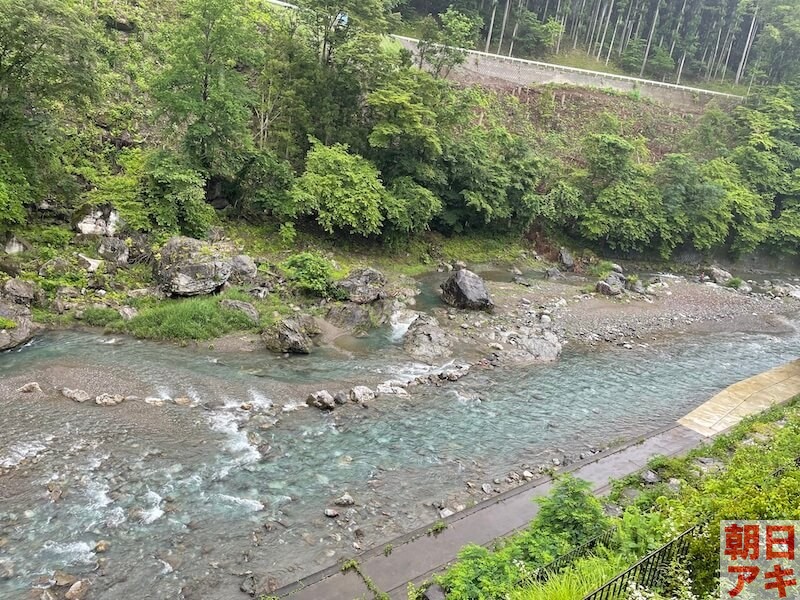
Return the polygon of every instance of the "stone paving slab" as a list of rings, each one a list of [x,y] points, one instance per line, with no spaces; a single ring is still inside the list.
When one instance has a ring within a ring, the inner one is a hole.
[[[800,360],[797,360],[736,383],[722,391],[678,421],[686,427],[706,436],[716,435],[735,425],[744,418],[758,413],[775,405],[786,401],[800,393]]]

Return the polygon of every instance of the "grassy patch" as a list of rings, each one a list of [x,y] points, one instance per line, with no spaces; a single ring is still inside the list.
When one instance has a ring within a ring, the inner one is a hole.
[[[113,325],[117,325],[122,326],[123,322],[121,317],[116,310],[110,308],[96,307],[89,307],[84,310],[83,315],[83,321],[88,325],[96,327],[107,327]]]
[[[7,330],[16,328],[17,326],[16,322],[10,319],[0,316],[0,330]]]
[[[138,338],[162,340],[206,340],[221,336],[232,331],[252,329],[254,324],[241,312],[220,308],[218,298],[190,298],[181,300],[169,300],[154,306],[142,309],[140,313],[126,324],[125,330]]]
[[[737,277],[732,277],[725,285],[730,288],[734,289],[738,289],[743,284],[743,280],[741,278]]]

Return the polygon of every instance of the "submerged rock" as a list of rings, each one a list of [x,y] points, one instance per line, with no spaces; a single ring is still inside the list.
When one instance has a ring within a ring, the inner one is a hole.
[[[436,359],[450,356],[451,341],[439,324],[435,317],[422,313],[409,327],[404,337],[404,350],[416,358],[427,361],[432,361]]]
[[[345,492],[343,495],[334,501],[335,505],[344,507],[347,506],[352,506],[355,504],[355,500],[353,498],[349,493]]]
[[[464,269],[458,269],[441,285],[442,293],[442,300],[446,303],[457,308],[491,312],[494,308],[494,304],[491,299],[483,279],[471,271]]]
[[[310,354],[312,345],[312,341],[310,336],[318,334],[319,330],[313,318],[309,316],[297,316],[284,319],[263,332],[262,339],[269,350],[281,353]]]
[[[386,277],[378,270],[371,268],[353,270],[347,277],[337,283],[337,287],[342,290],[350,301],[359,304],[367,304],[384,297],[385,293],[385,287],[387,283]]]
[[[182,296],[191,296],[211,293],[218,289],[228,281],[232,271],[232,263],[221,250],[208,243],[188,237],[173,237],[161,250],[161,258],[156,270],[156,277],[165,293]]]

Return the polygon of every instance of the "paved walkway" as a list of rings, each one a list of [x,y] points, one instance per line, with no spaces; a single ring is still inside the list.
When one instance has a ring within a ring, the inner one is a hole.
[[[680,419],[678,423],[709,438],[730,428],[744,418],[758,413],[800,394],[800,360],[797,360],[744,380],[730,386],[699,407]]]
[[[448,527],[437,536],[428,536],[424,528],[392,541],[392,553],[385,557],[382,546],[366,551],[357,557],[362,571],[381,590],[387,591],[393,600],[406,600],[407,582],[419,583],[444,568],[464,545],[471,543],[486,545],[496,538],[503,537],[527,526],[539,509],[533,499],[548,494],[553,481],[546,477],[521,486],[446,519]],[[566,471],[590,482],[595,493],[602,494],[608,491],[611,482],[642,469],[654,455],[673,456],[683,454],[737,423],[743,418],[800,394],[800,359],[731,386],[673,425],[616,449],[610,450],[570,466]],[[349,600],[373,598],[360,576],[352,572],[341,573],[338,564],[276,591],[277,596],[294,600]]]

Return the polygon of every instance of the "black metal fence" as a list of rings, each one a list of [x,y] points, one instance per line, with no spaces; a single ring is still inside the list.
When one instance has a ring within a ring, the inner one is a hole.
[[[678,537],[646,556],[630,568],[599,588],[584,597],[584,600],[612,600],[626,597],[631,581],[649,589],[660,584],[663,578],[666,568],[679,557],[685,556],[690,542],[699,526],[694,526],[684,532]]]
[[[592,553],[594,549],[600,546],[609,546],[615,532],[615,528],[612,528],[577,547],[568,553],[560,556],[551,562],[535,570],[528,579],[530,581],[543,581],[575,562],[576,560]]]

